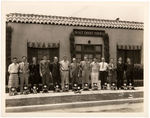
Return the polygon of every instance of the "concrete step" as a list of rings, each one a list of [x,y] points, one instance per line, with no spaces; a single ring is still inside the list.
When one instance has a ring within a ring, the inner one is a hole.
[[[7,113],[16,112],[42,112],[46,111],[50,112],[62,110],[62,111],[66,109],[70,109],[74,108],[72,109],[79,108],[86,108],[90,107],[90,108],[95,106],[99,106],[114,105],[127,104],[125,103],[130,104],[139,103],[143,103],[143,98],[129,98],[127,99],[109,100],[93,101],[78,102],[64,103],[53,104],[37,105],[23,106],[11,107],[7,107],[6,110]]]
[[[107,90],[89,91],[82,91],[82,93],[80,94],[75,94],[75,93],[70,91],[70,92],[57,93],[53,93],[51,90],[49,93],[43,93],[33,94],[25,95],[9,96],[7,93],[6,96],[6,107],[16,107],[29,106],[38,105],[55,104],[70,103],[83,102],[98,101],[109,100],[113,100],[117,101],[121,99],[141,98],[143,98],[143,88],[139,87],[141,88],[136,88],[136,90]]]

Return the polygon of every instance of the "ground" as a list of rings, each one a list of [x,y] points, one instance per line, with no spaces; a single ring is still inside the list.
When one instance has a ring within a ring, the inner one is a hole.
[[[126,103],[124,104],[114,105],[98,106],[89,107],[75,108],[64,109],[54,110],[40,110],[41,113],[42,112],[55,112],[59,113],[61,112],[65,113],[63,112],[78,113],[90,113],[95,112],[93,113],[104,112],[121,112],[119,113],[126,112],[143,112],[143,103],[136,103],[130,104]],[[35,111],[38,112],[39,112],[39,111]]]

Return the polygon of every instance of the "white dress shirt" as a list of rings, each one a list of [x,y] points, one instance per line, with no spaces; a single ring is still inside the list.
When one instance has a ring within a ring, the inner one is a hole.
[[[14,63],[10,64],[8,68],[8,72],[11,74],[12,73],[18,73],[19,68],[19,64],[15,64]]]
[[[95,62],[92,62],[90,65],[93,73],[97,73],[99,70],[99,63]]]
[[[108,67],[108,64],[105,62],[100,62],[99,64],[100,68],[99,71],[106,71]]]
[[[66,61],[62,60],[60,63],[60,66],[61,70],[65,71],[68,70],[69,70],[69,61],[67,59]]]

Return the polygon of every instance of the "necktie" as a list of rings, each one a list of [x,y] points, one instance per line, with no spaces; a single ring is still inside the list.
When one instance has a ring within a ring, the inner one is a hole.
[[[104,61],[102,64],[102,70],[104,67]]]

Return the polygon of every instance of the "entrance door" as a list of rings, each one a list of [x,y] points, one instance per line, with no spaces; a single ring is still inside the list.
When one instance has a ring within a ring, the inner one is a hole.
[[[102,56],[102,45],[93,45],[81,44],[77,44],[76,47],[76,57],[78,61],[80,61],[84,59],[84,55],[85,56],[87,57],[89,61],[92,61],[95,56],[100,62],[100,60]]]

